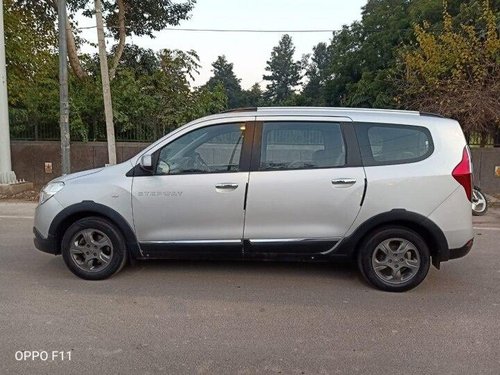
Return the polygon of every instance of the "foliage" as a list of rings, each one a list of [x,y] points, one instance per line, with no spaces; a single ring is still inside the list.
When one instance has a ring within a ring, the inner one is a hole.
[[[11,105],[18,106],[25,100],[27,94],[40,78],[50,70],[52,61],[51,49],[53,48],[56,42],[56,36],[55,31],[52,25],[48,25],[38,20],[35,10],[26,8],[20,5],[14,0],[4,0],[4,20],[6,48],[6,59],[9,73],[8,86],[9,96]]]
[[[401,67],[403,75],[397,81],[400,85],[400,100],[402,106],[438,113],[459,120],[466,131],[485,132],[500,124],[500,40],[497,28],[497,18],[489,6],[488,1],[484,0],[482,13],[472,22],[462,23],[456,27],[450,15],[446,9],[443,14],[443,30],[439,32],[430,32],[428,22],[414,27],[417,40],[416,47],[403,50],[401,56]],[[476,26],[484,24],[484,28]]]
[[[259,84],[255,83],[249,90],[243,90],[242,95],[242,99],[241,106],[244,107],[257,107],[263,104],[263,92]]]
[[[439,113],[458,119],[467,131],[492,134],[499,123],[500,99],[500,62],[499,58],[500,0],[448,0],[444,14],[442,0],[368,0],[362,11],[362,18],[333,33],[328,43],[319,43],[299,62],[294,58],[295,48],[290,35],[284,35],[272,51],[263,79],[266,83],[265,91],[258,82],[247,90],[243,89],[231,63],[222,55],[212,64],[212,75],[207,84],[199,88],[192,87],[192,81],[200,68],[198,57],[194,51],[163,50],[158,52],[126,44],[125,37],[132,34],[152,36],[153,32],[189,19],[195,0],[103,0],[105,21],[110,35],[117,41],[110,54],[110,73],[116,77],[111,84],[117,139],[151,140],[194,118],[228,108],[276,105],[343,106],[418,109]],[[57,140],[59,111],[56,5],[54,0],[4,0],[8,71],[9,111],[13,133],[21,135],[25,130],[36,131],[42,138],[48,131]],[[106,138],[98,55],[76,54],[77,65],[70,55],[70,123],[73,139],[95,140]],[[71,22],[76,27],[76,22],[71,13],[83,11],[89,17],[93,11],[93,2],[85,0],[68,0]],[[73,54],[82,41],[77,34]]]
[[[207,81],[206,88],[213,89],[220,84],[228,98],[228,108],[237,108],[242,106],[243,98],[243,92],[240,83],[241,79],[237,78],[234,72],[232,63],[229,63],[224,55],[218,57],[217,59],[212,65],[213,76]]]
[[[291,37],[286,33],[279,42],[278,46],[273,48],[270,59],[267,63],[266,70],[270,74],[264,75],[263,79],[270,82],[267,86],[267,90],[264,95],[267,100],[272,104],[282,104],[287,100],[291,98],[301,78],[301,62],[293,60],[294,56],[295,50]]]
[[[306,63],[306,71],[305,75],[309,81],[305,85],[302,94],[304,100],[304,104],[325,105],[324,88],[328,78],[328,68],[331,62],[330,55],[327,44],[322,42],[313,47],[313,53],[311,59],[311,61]]]
[[[162,30],[170,25],[177,26],[181,20],[187,19],[197,0],[187,0],[183,2],[168,0],[124,0],[126,19],[126,35],[133,35],[154,37],[153,32]],[[118,2],[115,0],[103,0],[104,17],[106,26],[111,29],[111,34],[118,40]],[[68,9],[74,13],[82,11],[85,16],[89,17],[93,17],[94,13],[94,2],[86,0],[68,0]]]
[[[146,140],[156,139],[186,122],[205,115],[218,112],[226,108],[227,98],[222,87],[217,86],[210,90],[206,88],[192,89],[190,81],[198,73],[199,61],[195,51],[163,50],[158,53],[132,46],[126,46],[123,60],[119,67],[116,78],[111,84],[116,134],[117,139]],[[72,138],[87,141],[105,139],[105,128],[102,93],[97,56],[86,57],[86,66],[91,73],[86,80],[77,79],[73,74],[70,78],[70,123]],[[58,95],[57,56],[51,56],[52,74],[40,78],[21,103],[23,110],[11,105],[10,110],[12,132],[22,135],[36,124],[36,129],[45,129],[41,137],[58,137],[59,99]]]

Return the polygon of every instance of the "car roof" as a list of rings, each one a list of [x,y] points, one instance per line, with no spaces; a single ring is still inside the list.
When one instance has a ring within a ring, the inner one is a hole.
[[[197,123],[203,121],[215,119],[244,117],[255,116],[260,117],[283,116],[281,117],[296,116],[327,117],[349,118],[353,121],[358,121],[360,122],[367,121],[397,123],[419,123],[424,116],[427,122],[432,121],[430,117],[438,121],[443,117],[436,114],[415,111],[386,109],[356,108],[332,107],[249,107],[247,108],[241,108],[233,109],[217,114],[208,116],[193,122]]]

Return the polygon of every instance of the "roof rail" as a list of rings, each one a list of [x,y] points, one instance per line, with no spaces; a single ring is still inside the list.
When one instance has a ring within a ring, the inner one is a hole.
[[[439,114],[427,112],[424,112],[420,111],[420,116],[436,117],[440,118],[444,118],[445,117]]]
[[[219,113],[225,113],[242,112],[246,112],[257,111],[257,107],[243,107],[241,108],[237,108],[226,110]]]
[[[374,113],[396,113],[408,115],[419,115],[419,111],[415,111],[392,109],[366,108],[342,107],[320,107],[298,106],[292,106],[288,107],[258,107],[258,112],[288,111],[296,111],[313,112],[318,111],[333,112],[337,112]]]

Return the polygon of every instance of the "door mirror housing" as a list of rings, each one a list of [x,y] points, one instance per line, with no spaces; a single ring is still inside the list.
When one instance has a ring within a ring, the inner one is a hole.
[[[153,171],[153,158],[151,154],[144,154],[140,159],[140,166],[143,170],[151,172]]]

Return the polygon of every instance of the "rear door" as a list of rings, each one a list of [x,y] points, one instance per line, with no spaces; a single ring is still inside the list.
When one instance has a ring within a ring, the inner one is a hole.
[[[353,128],[350,118],[338,118],[300,117],[294,116],[287,118],[265,117],[258,119],[255,129],[254,144],[246,205],[244,236],[246,240],[248,253],[312,253],[327,252],[333,248],[349,229],[359,212],[365,188],[365,174],[362,166]]]

